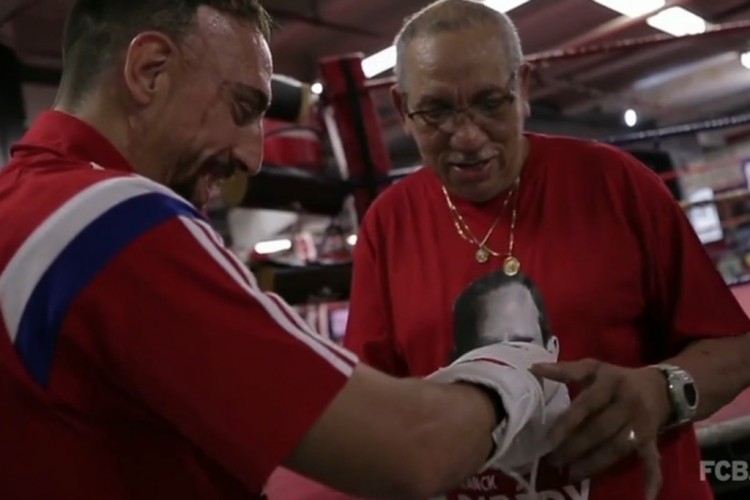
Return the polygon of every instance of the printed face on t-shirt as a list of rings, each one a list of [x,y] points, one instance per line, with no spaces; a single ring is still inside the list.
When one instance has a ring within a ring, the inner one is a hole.
[[[557,339],[550,330],[547,320],[545,305],[540,292],[526,275],[507,276],[502,270],[491,271],[469,285],[456,299],[453,310],[454,332],[453,359],[473,349],[499,342],[530,342],[556,354],[559,348]]]
[[[484,342],[488,343],[506,341],[532,342],[544,347],[545,343],[540,322],[540,312],[530,290],[521,283],[511,282],[496,289],[486,292],[481,300],[483,312],[480,322],[479,334]]]

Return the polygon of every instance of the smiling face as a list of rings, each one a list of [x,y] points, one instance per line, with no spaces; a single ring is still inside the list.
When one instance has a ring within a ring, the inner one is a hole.
[[[126,66],[126,80],[132,95],[140,105],[134,124],[142,156],[151,159],[151,169],[144,174],[167,185],[201,209],[220,192],[220,183],[239,169],[253,174],[258,172],[262,161],[263,139],[262,119],[271,99],[272,62],[267,42],[255,25],[205,7],[199,7],[193,29],[172,50],[160,43],[158,38],[145,34],[131,43]],[[159,71],[149,69],[161,63]]]
[[[509,61],[503,37],[495,23],[484,23],[469,28],[423,35],[410,42],[405,51],[403,88],[393,90],[394,100],[402,115],[406,132],[414,138],[426,165],[431,166],[449,191],[456,196],[475,202],[486,201],[509,187],[519,174],[526,155],[527,144],[523,136],[524,118],[528,111],[527,97],[528,67]]]

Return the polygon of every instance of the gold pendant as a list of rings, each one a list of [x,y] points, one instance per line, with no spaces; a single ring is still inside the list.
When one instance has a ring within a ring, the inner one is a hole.
[[[482,264],[487,262],[489,258],[489,253],[483,246],[476,251],[475,256],[476,259],[478,263],[482,263]]]
[[[506,275],[511,276],[515,276],[520,270],[520,261],[513,256],[507,256],[503,263],[503,269]]]

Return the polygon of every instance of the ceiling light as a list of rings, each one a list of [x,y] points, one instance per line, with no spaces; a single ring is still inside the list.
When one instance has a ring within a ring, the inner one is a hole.
[[[356,234],[351,234],[353,235],[349,235],[346,239],[346,242],[351,246],[355,246],[358,238]]]
[[[647,23],[652,27],[660,30],[677,37],[702,33],[706,31],[706,21],[695,14],[681,7],[671,7],[647,19]]]
[[[391,46],[382,50],[367,57],[362,60],[362,68],[366,78],[371,78],[391,69],[395,66],[396,60],[396,50],[395,46]],[[507,12],[530,1],[531,0],[486,0],[482,2],[488,7],[501,12]]]
[[[291,240],[287,239],[282,239],[280,240],[272,240],[261,242],[256,244],[254,248],[255,252],[259,254],[270,254],[288,250],[292,249],[292,244]]]
[[[366,78],[371,78],[394,67],[396,59],[396,46],[391,46],[369,56],[362,60],[362,68]]]
[[[528,2],[530,0],[484,0],[484,4],[488,7],[500,12],[508,12]]]
[[[750,52],[745,52],[740,55],[740,59],[741,63],[745,68],[750,69]]]
[[[625,124],[629,127],[633,127],[637,124],[638,120],[638,116],[636,111],[633,109],[628,109],[624,114],[624,118]]]
[[[594,2],[606,7],[619,13],[629,17],[636,18],[655,11],[664,7],[665,5],[665,0],[593,0]]]
[[[320,82],[316,82],[311,85],[311,92],[317,95],[321,94],[323,90],[323,86]]]

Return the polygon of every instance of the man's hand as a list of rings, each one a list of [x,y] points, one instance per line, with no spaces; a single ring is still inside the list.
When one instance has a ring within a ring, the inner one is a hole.
[[[590,359],[579,361],[535,365],[531,371],[538,376],[571,385],[580,390],[567,412],[560,416],[551,432],[553,451],[550,456],[552,463],[558,466],[568,465],[574,478],[581,479],[602,472],[623,458],[635,452],[639,453],[646,465],[647,498],[655,498],[661,486],[661,475],[656,441],[660,428],[668,421],[670,409],[666,381],[663,375],[656,369],[647,367],[637,369],[623,368]]]

